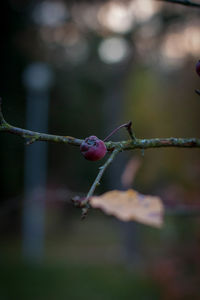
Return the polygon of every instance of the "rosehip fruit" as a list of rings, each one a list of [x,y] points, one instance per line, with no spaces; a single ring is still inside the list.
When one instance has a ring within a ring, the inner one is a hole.
[[[99,160],[104,157],[107,151],[106,147],[103,141],[99,139],[95,136],[90,136],[85,139],[80,146],[80,150],[83,155],[86,159],[91,161],[95,161]]]
[[[196,65],[196,71],[199,76],[200,76],[200,59]]]

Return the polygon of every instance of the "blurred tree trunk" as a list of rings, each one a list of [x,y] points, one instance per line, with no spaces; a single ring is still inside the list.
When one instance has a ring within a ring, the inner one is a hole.
[[[124,97],[124,84],[126,77],[127,73],[129,70],[128,64],[125,64],[122,68],[121,65],[117,71],[115,68],[113,78],[110,80],[112,83],[106,91],[105,98],[103,115],[104,115],[105,132],[108,133],[119,125],[124,123],[129,120],[124,120],[124,105],[126,105]],[[121,227],[122,241],[124,248],[124,253],[122,253],[122,257],[128,265],[135,268],[140,267],[141,263],[139,232],[139,225],[134,222],[124,222],[116,221],[119,225]],[[121,176],[127,163],[131,153],[123,152],[117,156],[116,160],[112,163],[107,172],[107,176],[108,190],[114,189],[123,190],[126,188],[122,185]],[[127,134],[125,129],[121,129],[121,132],[110,139],[116,140],[119,135],[122,140]],[[128,61],[128,62],[130,66],[130,61]]]

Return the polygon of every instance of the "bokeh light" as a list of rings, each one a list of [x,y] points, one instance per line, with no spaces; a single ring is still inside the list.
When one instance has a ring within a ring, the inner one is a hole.
[[[113,37],[103,40],[101,43],[98,50],[99,54],[100,57],[103,62],[110,64],[114,63],[118,63],[125,59],[127,56],[129,51],[129,47],[127,42],[124,38],[116,37]]]
[[[68,17],[68,12],[66,6],[63,2],[44,1],[36,5],[34,11],[33,9],[32,17],[35,23],[39,25],[48,26],[53,26],[51,27],[57,26],[63,24]]]
[[[129,6],[122,3],[111,1],[103,5],[99,10],[98,15],[98,19],[100,23],[108,29],[114,32],[123,33],[124,33],[128,31],[132,28],[134,17],[132,13],[129,9]]]

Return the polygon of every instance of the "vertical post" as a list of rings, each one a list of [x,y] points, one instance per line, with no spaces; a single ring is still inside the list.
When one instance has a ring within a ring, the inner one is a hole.
[[[42,260],[44,252],[45,215],[45,198],[46,180],[47,158],[47,143],[41,142],[37,142],[30,145],[26,146],[25,151],[24,192],[25,196],[23,214],[23,223],[22,227],[23,235],[23,252],[24,258],[30,261],[38,262]],[[23,82],[27,91],[26,125],[27,129],[42,132],[47,132],[48,124],[49,89],[52,83],[53,76],[52,72],[46,64],[37,62],[30,65],[25,69],[23,76]]]
[[[118,124],[119,124],[122,117],[123,107],[124,103],[123,98],[123,82],[122,78],[124,79],[128,70],[128,65],[123,69],[115,69],[115,74],[119,74],[112,78],[113,84],[109,88],[105,96],[104,117],[105,123],[107,126],[106,130],[109,132]],[[122,241],[124,248],[124,252],[122,255],[127,265],[135,268],[140,268],[142,262],[140,249],[141,245],[140,241],[139,228],[137,223],[133,222],[119,222],[121,229],[122,237]],[[124,189],[124,186],[122,184],[120,175],[123,169],[126,164],[128,159],[128,154],[123,152],[123,156],[119,156],[116,163],[111,164],[107,172],[109,187],[112,189]]]

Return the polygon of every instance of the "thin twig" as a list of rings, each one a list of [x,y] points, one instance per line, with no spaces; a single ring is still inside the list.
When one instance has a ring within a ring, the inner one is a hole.
[[[195,90],[196,94],[200,95],[200,90],[198,89]]]
[[[82,201],[81,205],[85,207],[82,208],[82,218],[83,220],[86,216],[88,212],[90,206],[89,205],[89,201],[92,195],[93,195],[96,188],[100,183],[100,181],[105,171],[110,164],[111,164],[115,157],[120,151],[120,149],[116,148],[111,154],[109,158],[106,161],[104,165],[99,168],[99,172],[89,191],[84,201]]]
[[[128,121],[130,122],[123,124],[119,126],[110,133],[103,141],[105,142],[107,140],[115,133],[120,129],[125,127],[127,130],[129,134],[132,139],[135,139],[135,134],[134,136],[131,126],[132,128],[132,121]]]
[[[157,0],[160,1],[167,2],[176,4],[180,4],[181,5],[193,7],[200,8],[200,4],[187,0]]]
[[[125,125],[127,126],[125,126],[132,140],[135,140],[136,138],[135,134],[132,129],[132,121],[130,121]]]

